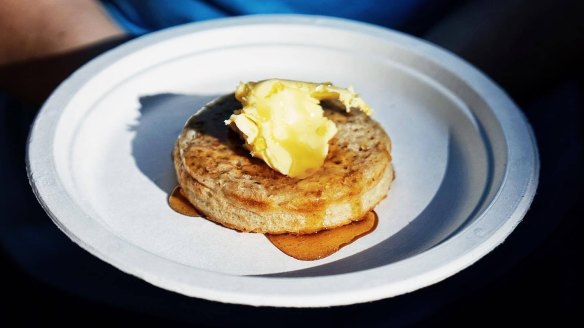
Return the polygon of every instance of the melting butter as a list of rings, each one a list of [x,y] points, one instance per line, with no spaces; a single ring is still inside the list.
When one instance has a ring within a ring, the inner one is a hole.
[[[267,165],[283,174],[296,178],[304,178],[316,172],[324,162],[329,150],[328,142],[333,138],[337,131],[335,124],[324,116],[324,112],[320,104],[320,100],[339,100],[349,112],[352,108],[358,108],[370,116],[372,110],[354,91],[351,87],[345,89],[334,86],[330,83],[313,83],[274,79],[257,82],[240,83],[235,93],[236,97],[243,107],[224,122],[240,133],[245,142],[245,147],[251,152],[252,156],[260,158],[265,161]]]

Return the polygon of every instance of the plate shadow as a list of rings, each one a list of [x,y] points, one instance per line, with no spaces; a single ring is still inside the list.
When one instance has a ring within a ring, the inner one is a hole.
[[[140,115],[136,123],[127,128],[136,133],[131,144],[132,155],[139,170],[159,188],[168,195],[177,184],[172,158],[172,151],[177,138],[189,117],[195,113],[206,104],[221,95],[202,95],[162,93],[151,95],[144,95],[139,98],[140,107],[139,109]]]

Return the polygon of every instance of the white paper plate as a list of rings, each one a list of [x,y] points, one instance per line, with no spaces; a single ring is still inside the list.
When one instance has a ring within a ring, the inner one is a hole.
[[[212,21],[173,28],[134,40],[97,58],[75,73],[56,90],[39,113],[30,137],[28,153],[29,177],[36,195],[54,222],[74,241],[94,255],[128,273],[161,287],[191,296],[232,303],[296,307],[327,306],[363,302],[399,295],[437,282],[472,264],[502,242],[524,216],[534,195],[538,179],[538,156],[533,135],[521,112],[493,82],[460,59],[421,40],[370,25],[329,18],[298,16],[256,16]],[[374,118],[383,124],[393,141],[393,157],[397,177],[387,198],[378,206],[379,224],[375,231],[324,260],[309,262],[295,260],[276,250],[262,234],[238,233],[199,218],[185,217],[170,210],[166,197],[176,183],[170,155],[175,139],[187,118],[210,99],[233,91],[239,81],[260,80],[273,77],[311,81],[331,81],[340,86],[352,85],[375,110]]]

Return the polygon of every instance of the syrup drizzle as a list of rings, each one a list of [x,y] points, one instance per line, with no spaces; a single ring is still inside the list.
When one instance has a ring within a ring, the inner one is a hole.
[[[320,259],[331,255],[344,246],[371,232],[376,228],[378,219],[376,213],[372,211],[366,214],[362,219],[343,226],[328,230],[320,231],[316,233],[303,235],[287,234],[277,234],[279,235],[266,234],[267,238],[281,251],[286,254],[299,260],[304,260],[308,261]]]
[[[291,234],[266,234],[266,236],[274,246],[284,253],[296,259],[310,261],[324,258],[333,254],[344,246],[349,244],[363,236],[371,232],[376,228],[378,219],[376,213],[372,211],[366,214],[362,219],[343,226],[310,234],[301,235]],[[168,199],[168,203],[173,210],[184,215],[193,217],[202,216],[193,206],[183,194],[180,186],[177,186],[170,195]]]
[[[194,217],[201,216],[199,213],[182,193],[182,189],[180,186],[176,186],[168,198],[168,203],[171,208],[175,211],[181,214],[188,216]]]

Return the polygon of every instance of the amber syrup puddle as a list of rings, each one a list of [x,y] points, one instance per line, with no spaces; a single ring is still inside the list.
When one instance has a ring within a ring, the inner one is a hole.
[[[201,216],[197,210],[193,206],[183,194],[180,186],[176,186],[170,195],[168,201],[170,207],[175,211],[181,214],[192,217]]]
[[[343,226],[328,230],[323,230],[315,233],[302,235],[290,234],[266,234],[267,239],[282,252],[296,259],[310,261],[324,258],[331,255],[340,249],[372,231],[376,228],[378,219],[376,213],[372,211],[366,214],[362,219]],[[181,192],[181,187],[177,186],[173,191],[169,197],[168,202],[171,208],[178,213],[188,216],[201,216],[198,212]]]
[[[266,234],[267,238],[279,249],[286,254],[300,260],[317,260],[331,255],[344,246],[373,231],[377,225],[377,215],[372,211],[366,214],[362,219],[343,226],[328,230],[323,230],[315,233],[302,235],[288,234]]]

